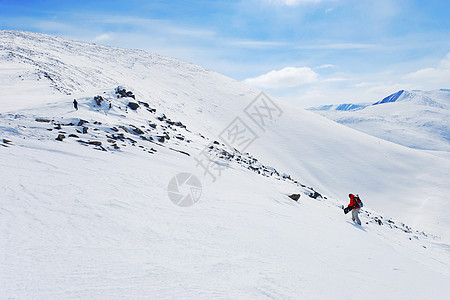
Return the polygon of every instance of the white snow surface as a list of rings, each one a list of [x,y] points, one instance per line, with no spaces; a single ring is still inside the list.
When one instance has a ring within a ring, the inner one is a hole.
[[[30,32],[0,31],[0,299],[121,299],[125,298],[266,299],[448,299],[450,288],[449,193],[450,157],[440,152],[411,149],[351,129],[273,98],[282,113],[260,128],[247,119],[244,110],[261,92],[234,80],[192,64],[146,52],[93,45]],[[214,183],[194,161],[212,141],[218,140],[217,153],[224,149],[219,136],[237,116],[246,122],[259,137],[242,153],[233,153],[249,164],[217,157],[213,161],[227,167]],[[191,207],[178,207],[169,200],[167,186],[172,177],[182,172],[193,173],[203,184],[200,201]],[[348,203],[347,193],[359,193],[365,205],[361,214],[362,226],[355,225],[339,206]],[[146,102],[156,113],[142,105],[136,111],[124,108],[130,100]],[[134,93],[136,100],[129,97],[118,98],[114,90],[119,85]],[[280,173],[263,177],[248,166],[263,170],[261,164],[269,171],[275,169]],[[308,198],[311,191],[311,187],[327,198]],[[187,126],[169,125],[163,115]],[[286,196],[292,193],[302,194],[297,203]],[[97,107],[93,98],[99,94],[105,100]],[[71,107],[74,97],[79,101],[79,111]],[[54,139],[60,134],[64,134],[63,142]],[[163,141],[157,140],[161,136],[170,136]]]
[[[372,104],[353,104],[328,106],[324,106],[310,109],[326,117],[339,123],[360,131],[383,139],[409,147],[417,149],[440,151],[450,152],[450,90],[442,89],[433,91],[422,91],[418,90],[412,91],[400,91],[385,98],[385,101],[391,100],[393,102],[379,102]],[[356,107],[352,109],[345,109],[348,107]]]

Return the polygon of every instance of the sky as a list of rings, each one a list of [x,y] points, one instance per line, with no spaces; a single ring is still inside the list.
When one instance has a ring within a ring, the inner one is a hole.
[[[11,0],[0,0],[0,30],[23,30],[44,33],[82,41],[126,48],[141,49],[177,58],[200,65],[256,87],[296,105],[304,107],[338,103],[374,102],[401,89],[433,90],[450,87],[450,1],[444,0],[255,0],[208,1],[204,0],[180,1],[126,0],[69,1],[39,0],[33,1]]]

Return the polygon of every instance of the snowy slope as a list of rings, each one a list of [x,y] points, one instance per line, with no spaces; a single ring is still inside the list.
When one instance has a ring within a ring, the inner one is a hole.
[[[435,91],[408,91],[402,90],[390,95],[379,101],[372,104],[352,104],[325,106],[309,109],[339,123],[374,136],[409,147],[428,150],[450,151],[450,91],[443,89]]]
[[[367,284],[353,287],[352,296],[360,298],[396,297],[445,299],[450,291],[446,284],[449,278],[448,202],[446,196],[450,190],[446,179],[450,172],[448,158],[403,147],[363,134],[277,100],[276,105],[283,111],[262,127],[254,126],[243,111],[260,92],[221,75],[181,61],[139,51],[120,49],[69,41],[39,34],[2,31],[0,47],[2,86],[0,118],[1,142],[0,153],[1,227],[0,288],[5,298],[212,298],[349,298],[348,282],[365,280]],[[203,186],[201,200],[189,209],[176,206],[168,199],[167,188],[170,179],[181,171],[197,175]],[[237,116],[244,120],[259,137],[244,151],[230,150],[222,144],[221,134]],[[365,202],[362,228],[354,225],[339,207],[346,202],[348,192],[359,192]],[[206,146],[215,164],[227,167],[214,183],[195,162]],[[136,97],[122,96],[114,89],[121,84]],[[296,203],[286,196],[292,193],[302,194]],[[75,97],[81,104],[76,112],[71,103]],[[126,108],[129,102],[139,103],[139,109]],[[99,106],[94,100],[95,96],[103,97]],[[314,195],[316,190],[327,199]]]

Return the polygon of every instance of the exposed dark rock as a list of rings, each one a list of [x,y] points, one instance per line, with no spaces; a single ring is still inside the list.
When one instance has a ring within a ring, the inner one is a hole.
[[[95,96],[94,99],[95,102],[97,106],[101,106],[102,101],[104,101],[103,97],[99,96]]]
[[[288,196],[290,198],[295,201],[298,201],[301,196],[300,194],[292,194]]]
[[[62,140],[66,137],[65,136],[64,134],[59,134],[55,140],[62,141],[64,141]]]
[[[3,143],[5,144],[12,145],[12,141],[5,139],[3,139]]]
[[[166,122],[167,124],[176,126],[180,127],[185,128],[187,127],[181,123],[182,122],[176,121],[172,121],[169,119],[167,119]]]
[[[143,140],[149,141],[153,141],[153,138],[152,137],[148,137],[148,138],[145,136],[141,135],[140,138]]]
[[[83,134],[86,134],[88,131],[88,127],[83,126],[82,131]]]
[[[98,146],[94,147],[95,150],[99,150],[107,152],[107,151],[104,147],[100,146]]]
[[[157,124],[151,123],[149,123],[149,126],[154,129],[157,127]]]
[[[102,145],[102,142],[100,141],[88,141],[87,143],[91,145],[100,146]]]
[[[144,134],[144,133],[140,128],[134,127],[132,129],[133,132],[139,135]]]
[[[69,137],[79,138],[79,136],[75,134],[69,134]]]
[[[291,176],[288,174],[282,174],[282,178],[289,180],[291,180]]]
[[[116,90],[116,94],[120,96],[118,97],[130,97],[134,99],[135,99],[135,97],[133,93],[134,92],[128,91],[125,90],[127,89],[122,89],[119,87],[117,87]]]
[[[169,148],[169,149],[174,151],[177,152],[178,152],[185,155],[190,156],[190,154],[184,151],[172,148]]]
[[[127,97],[131,97],[131,98],[135,99],[135,95],[132,95],[134,94],[130,91],[127,91],[126,94]]]
[[[316,199],[320,197],[321,199],[322,197],[323,196],[319,193],[315,191],[311,191],[313,192],[310,192],[309,197]]]
[[[128,137],[126,139],[130,141],[133,145],[134,147],[134,145],[136,142],[137,141],[132,139]]]
[[[49,119],[41,118],[36,118],[35,121],[38,122],[48,123],[51,121]]]
[[[145,106],[143,107],[149,108],[150,107],[148,103],[142,101],[138,101],[139,104]]]
[[[122,125],[120,125],[119,128],[120,128],[126,132],[126,133],[130,133],[129,129]]]
[[[61,128],[61,125],[60,124],[56,124],[54,128],[58,130],[62,129]]]
[[[140,107],[138,103],[133,102],[129,102],[127,106],[131,109],[134,110],[136,110]]]
[[[90,123],[88,121],[81,119],[80,119],[77,125],[77,126],[81,126],[86,123]]]
[[[115,127],[111,127],[110,129],[116,132],[120,131]]]

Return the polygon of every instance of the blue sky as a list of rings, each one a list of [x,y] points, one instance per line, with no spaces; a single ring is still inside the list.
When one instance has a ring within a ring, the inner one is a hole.
[[[26,30],[56,35],[78,40],[128,48],[142,49],[187,60],[263,89],[274,95],[302,106],[307,106],[329,103],[374,101],[400,89],[418,89],[429,90],[450,87],[450,1],[386,0],[263,0],[217,1],[196,0],[190,1],[151,1],[138,0],[62,1],[44,0],[40,1],[0,0],[0,29]]]

